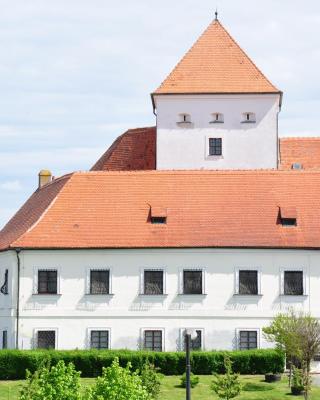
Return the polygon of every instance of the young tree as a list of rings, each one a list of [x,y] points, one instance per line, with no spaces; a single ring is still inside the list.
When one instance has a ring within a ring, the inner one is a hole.
[[[212,389],[218,396],[221,399],[229,400],[234,398],[241,393],[242,386],[239,380],[239,374],[234,374],[232,370],[232,363],[229,357],[225,355],[224,362],[226,371],[225,375],[218,375],[216,374],[211,386]]]

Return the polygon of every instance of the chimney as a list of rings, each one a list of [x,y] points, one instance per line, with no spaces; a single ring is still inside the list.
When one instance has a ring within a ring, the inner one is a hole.
[[[48,170],[41,170],[38,175],[39,177],[38,189],[39,188],[41,188],[48,183],[50,183],[52,180],[52,173]]]

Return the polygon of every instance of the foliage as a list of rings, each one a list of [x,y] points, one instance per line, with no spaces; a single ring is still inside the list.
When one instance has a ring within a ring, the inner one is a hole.
[[[32,375],[28,370],[27,373],[27,381],[21,391],[20,400],[80,400],[81,397],[80,392],[80,373],[75,370],[74,365],[70,362],[66,367],[64,361],[59,361],[57,365],[50,368],[49,365],[42,367]]]
[[[119,359],[115,358],[110,367],[103,368],[102,376],[97,378],[95,384],[87,390],[86,396],[86,400],[150,400],[151,397],[144,386],[142,385],[142,381],[139,375],[135,372],[131,372],[131,367],[130,363],[124,368],[119,365]]]
[[[199,382],[200,379],[199,376],[195,375],[191,372],[190,377],[190,384],[191,388],[193,388],[197,386]],[[184,373],[181,378],[180,381],[181,387],[186,387],[186,373]]]
[[[224,363],[226,371],[225,375],[220,376],[215,373],[215,378],[211,386],[212,390],[217,394],[220,399],[224,399],[228,400],[237,397],[241,392],[242,386],[240,382],[238,374],[233,373],[232,368],[232,362],[228,356],[225,356]]]
[[[151,396],[152,399],[156,399],[158,396],[160,392],[162,374],[158,373],[159,368],[156,368],[152,363],[151,365],[148,361],[143,364],[143,366],[138,371],[139,374],[143,385]]]
[[[292,381],[292,387],[293,387],[302,391],[304,387],[303,382],[303,372],[301,369],[294,367],[293,366]]]
[[[156,367],[162,373],[166,375],[182,375],[185,370],[185,352],[156,352],[140,351],[118,350],[78,350],[68,351],[46,350],[0,350],[0,380],[13,379],[24,379],[26,369],[32,372],[36,371],[41,365],[44,359],[48,359],[51,365],[55,365],[62,359],[66,364],[72,362],[77,370],[82,372],[81,376],[86,377],[96,377],[102,374],[102,368],[110,366],[115,357],[119,357],[119,364],[124,367],[130,362],[134,371],[140,369],[147,360]],[[192,371],[198,375],[211,375],[213,371],[217,373],[224,373],[224,355],[228,354],[233,363],[233,370],[241,374],[264,374],[271,371],[278,372],[283,372],[285,358],[283,353],[273,349],[266,350],[258,350],[223,352],[224,351],[204,351],[198,352],[194,350],[191,354],[191,363]]]

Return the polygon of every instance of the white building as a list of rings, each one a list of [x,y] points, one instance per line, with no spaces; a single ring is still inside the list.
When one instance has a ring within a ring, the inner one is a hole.
[[[282,94],[261,74],[216,19],[152,97],[157,116],[157,127],[131,130],[120,136],[89,172],[77,172],[53,180],[48,170],[40,173],[39,188],[0,232],[0,326],[2,347],[26,349],[51,346],[57,349],[92,348],[145,348],[164,351],[182,349],[182,331],[188,327],[198,330],[198,339],[193,342],[194,349],[242,349],[271,346],[262,337],[262,327],[268,324],[274,315],[291,307],[307,311],[319,318],[320,262],[320,156],[319,140],[313,139],[294,139],[278,140],[277,121]],[[312,158],[307,150],[313,148]]]

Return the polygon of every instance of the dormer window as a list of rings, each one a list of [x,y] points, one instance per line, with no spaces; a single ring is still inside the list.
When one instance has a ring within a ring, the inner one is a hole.
[[[279,220],[281,225],[284,226],[289,227],[296,226],[297,224],[297,216],[296,209],[293,207],[280,207],[279,214]]]
[[[244,114],[243,112],[242,119],[242,123],[254,123],[256,122],[256,118],[255,113],[251,112],[245,112]]]
[[[210,123],[224,123],[224,115],[221,113],[220,113],[216,112],[218,113],[213,113],[212,116],[212,121],[211,119]]]
[[[179,125],[191,124],[191,118],[190,114],[184,113],[180,114],[179,115],[179,119],[177,123]]]
[[[167,222],[167,211],[165,208],[159,207],[151,207],[150,214],[150,220],[151,224],[166,224]]]

